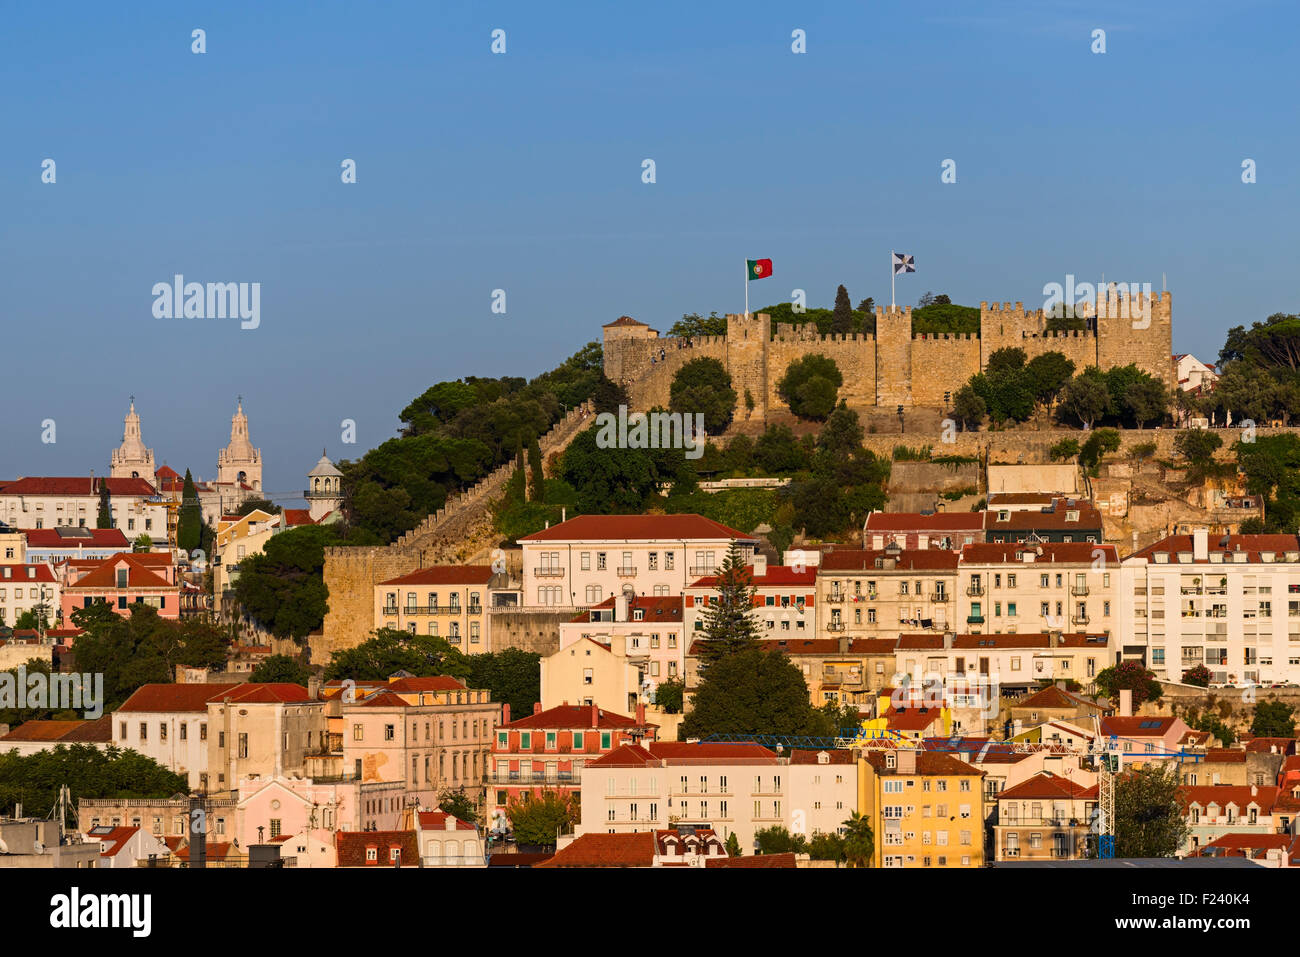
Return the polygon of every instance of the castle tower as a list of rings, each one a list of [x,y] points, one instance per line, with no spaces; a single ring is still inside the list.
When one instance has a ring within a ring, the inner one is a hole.
[[[146,448],[142,440],[140,419],[134,408],[134,399],[132,395],[129,411],[125,419],[123,442],[119,448],[111,451],[110,478],[127,478],[138,477],[156,485],[156,468],[153,450]]]
[[[262,488],[262,460],[260,450],[253,448],[249,439],[248,420],[242,409],[242,397],[238,403],[236,412],[232,419],[230,444],[219,452],[217,482],[244,484],[259,492]]]
[[[343,474],[326,455],[324,448],[322,457],[308,475],[308,484],[303,496],[308,500],[310,517],[317,522],[326,515],[341,508],[343,501],[341,482]]]
[[[910,307],[894,307],[876,309],[876,388],[875,405],[890,408],[899,405],[912,406],[912,311]]]
[[[727,314],[726,368],[737,396],[734,416],[737,421],[742,421],[749,415],[747,393],[754,403],[752,416],[760,420],[767,414],[768,387],[768,349],[771,337],[771,317],[767,312],[747,315]]]
[[[1172,354],[1172,301],[1170,292],[1152,293],[1134,283],[1110,283],[1106,288],[1098,290],[1095,310],[1097,334],[1097,358],[1099,367],[1105,369],[1132,364],[1160,380],[1171,390],[1175,385],[1170,358]]]

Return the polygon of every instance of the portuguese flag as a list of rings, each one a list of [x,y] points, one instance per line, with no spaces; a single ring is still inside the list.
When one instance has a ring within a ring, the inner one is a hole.
[[[747,260],[748,279],[753,280],[771,277],[773,272],[771,259],[760,259],[758,260]]]

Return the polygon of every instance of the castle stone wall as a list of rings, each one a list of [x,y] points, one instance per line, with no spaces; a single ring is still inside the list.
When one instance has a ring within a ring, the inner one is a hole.
[[[1049,332],[1044,310],[1026,310],[1022,303],[981,303],[980,335],[913,335],[911,308],[877,308],[875,335],[819,335],[814,325],[779,326],[774,337],[768,315],[727,316],[727,336],[683,340],[659,337],[647,326],[625,318],[605,329],[605,374],[627,388],[635,410],[667,404],[672,378],[683,363],[705,355],[720,360],[731,376],[737,395],[737,421],[746,420],[745,393],[748,389],[756,404],[751,419],[788,409],[775,390],[791,361],[817,353],[834,360],[845,378],[840,395],[852,406],[939,408],[976,373],[987,367],[989,357],[1000,348],[1021,348],[1030,359],[1049,351],[1061,351],[1079,370],[1094,364],[1104,369],[1133,363],[1173,388],[1171,294],[1167,292],[1133,300],[1111,293],[1079,307],[1089,326],[1086,330]]]

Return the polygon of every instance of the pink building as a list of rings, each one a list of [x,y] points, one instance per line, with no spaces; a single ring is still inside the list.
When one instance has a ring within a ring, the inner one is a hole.
[[[161,618],[176,619],[180,617],[180,597],[181,589],[171,557],[164,553],[121,553],[91,565],[78,560],[69,561],[66,566],[67,579],[61,595],[61,609],[64,622],[71,623],[72,612],[98,601],[105,602],[120,615],[128,616],[131,604],[141,603],[154,607]]]

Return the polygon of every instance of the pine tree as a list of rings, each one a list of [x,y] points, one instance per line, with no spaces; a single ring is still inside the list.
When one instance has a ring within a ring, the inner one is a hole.
[[[529,500],[536,503],[544,502],[544,484],[542,458],[540,447],[537,439],[533,439],[528,448],[529,482]]]
[[[113,523],[111,509],[109,488],[106,480],[101,479],[97,520],[97,528],[102,529],[113,528]]]
[[[758,648],[758,629],[752,616],[753,602],[756,591],[752,583],[752,578],[744,563],[734,541],[717,576],[717,597],[713,599],[705,614],[703,635],[698,655],[704,667],[734,653]]]
[[[190,470],[186,470],[184,481],[182,499],[177,528],[177,545],[188,554],[200,547],[202,531],[202,513],[197,491],[191,476]]]
[[[854,330],[854,320],[853,311],[849,295],[844,285],[840,285],[837,290],[831,324],[831,331],[836,334],[851,334]]]

